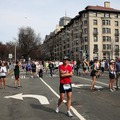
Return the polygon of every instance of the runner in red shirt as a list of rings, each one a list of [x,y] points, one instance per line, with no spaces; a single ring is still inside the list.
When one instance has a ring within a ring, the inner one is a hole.
[[[69,58],[66,56],[63,58],[63,64],[59,66],[60,81],[59,92],[60,90],[60,98],[59,98],[56,110],[56,113],[60,112],[59,111],[59,107],[63,100],[64,100],[65,92],[67,93],[67,114],[70,118],[71,117],[73,116],[71,112],[70,111],[71,102],[72,90],[71,81],[70,77],[73,75],[72,70],[72,68],[68,63]]]

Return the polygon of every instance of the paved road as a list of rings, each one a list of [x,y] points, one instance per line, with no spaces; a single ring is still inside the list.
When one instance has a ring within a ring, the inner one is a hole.
[[[120,113],[119,115],[120,107],[120,90],[114,92],[110,92],[108,89],[108,77],[107,75],[103,77],[98,78],[96,85],[97,90],[95,92],[91,92],[90,89],[91,80],[90,76],[84,76],[78,77],[76,76],[72,77],[73,92],[72,99],[72,105],[71,110],[74,115],[72,118],[67,117],[66,114],[66,107],[64,103],[61,105],[60,109],[60,113],[56,114],[54,111],[59,95],[58,86],[59,88],[59,78],[57,74],[52,77],[51,78],[49,74],[44,74],[44,75],[43,79],[37,77],[35,78],[30,78],[30,75],[26,75],[25,73],[21,73],[21,78],[22,88],[14,89],[13,84],[14,79],[11,75],[7,77],[7,86],[5,90],[4,89],[0,89],[0,119],[3,120],[56,120],[66,120],[70,119],[77,120],[81,119],[82,120],[119,120],[120,118]],[[17,96],[12,96],[15,95]]]

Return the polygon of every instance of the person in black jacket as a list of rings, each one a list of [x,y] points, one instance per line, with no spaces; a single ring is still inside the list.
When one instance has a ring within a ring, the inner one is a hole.
[[[53,76],[53,72],[54,66],[52,62],[50,60],[49,67],[51,78]]]
[[[42,79],[43,75],[43,67],[44,69],[42,62],[40,62],[38,68],[39,66],[38,70],[39,68],[39,77],[41,77]]]
[[[19,76],[20,76],[19,63],[17,60],[14,70],[14,77],[15,75],[14,86],[15,88],[20,87],[21,87],[20,82]],[[17,85],[18,85],[18,86],[17,87]]]
[[[30,77],[34,78],[35,76],[36,70],[36,66],[35,62],[32,62],[31,68],[32,70],[32,76]]]

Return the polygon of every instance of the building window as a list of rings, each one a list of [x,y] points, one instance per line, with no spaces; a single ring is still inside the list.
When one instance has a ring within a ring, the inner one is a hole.
[[[115,18],[118,18],[118,14],[115,14]]]
[[[103,28],[102,31],[103,34],[107,33],[111,33],[111,29],[109,28]]]
[[[117,21],[115,21],[115,26],[119,26],[119,22]]]
[[[103,42],[107,41],[106,40],[106,36],[103,36]]]
[[[78,45],[78,39],[76,42],[76,45]]]
[[[115,29],[115,34],[119,34],[119,30],[117,29]]]
[[[97,17],[97,12],[93,12],[93,16]]]
[[[88,40],[86,36],[84,39],[85,42],[88,42]]]
[[[109,28],[107,28],[107,33],[111,33],[111,29]]]
[[[117,36],[115,36],[115,42],[119,42],[119,37]]]
[[[109,44],[107,44],[107,49],[110,50],[111,49],[111,45]]]
[[[106,36],[106,40],[107,42],[111,42],[111,36]]]
[[[102,25],[105,25],[105,20],[102,20]]]
[[[103,53],[103,56],[106,56],[106,53]]]
[[[94,44],[94,52],[98,52],[98,45],[96,44]]]
[[[78,52],[78,47],[76,47],[76,52]]]
[[[84,17],[87,17],[87,13],[84,13]]]
[[[110,17],[110,14],[108,13],[104,13],[104,17]]]
[[[88,32],[86,27],[84,30],[84,34],[87,34]]]
[[[109,20],[102,20],[102,25],[110,25],[111,23],[111,21]]]
[[[103,36],[103,42],[111,42],[111,36]]]
[[[119,36],[119,29],[115,29],[115,36]]]
[[[88,45],[85,45],[85,50],[88,50]]]
[[[115,33],[119,33],[119,30],[117,29],[115,29]]]
[[[111,45],[109,44],[103,44],[103,50],[107,50],[105,49],[110,50],[111,50]]]
[[[119,54],[119,45],[115,45],[115,49],[114,52],[115,50],[115,55],[118,56]]]
[[[103,44],[103,50],[106,50],[106,46],[107,45]]]
[[[106,25],[110,25],[110,20],[106,20]]]
[[[104,13],[101,13],[101,17],[104,17]]]
[[[106,33],[105,28],[103,28],[102,31],[102,33]]]
[[[115,45],[115,49],[119,50],[119,45]]]
[[[98,37],[96,36],[94,36],[94,42],[98,42]]]
[[[87,25],[87,20],[84,20],[84,25]]]
[[[98,34],[98,29],[97,28],[93,28],[93,34],[96,35]]]
[[[97,20],[93,20],[93,25],[97,25]]]
[[[94,33],[98,32],[98,29],[97,28],[93,28],[93,32],[96,32]]]

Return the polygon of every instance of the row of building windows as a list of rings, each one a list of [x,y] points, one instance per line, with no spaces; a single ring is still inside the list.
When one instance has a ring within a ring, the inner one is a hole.
[[[111,28],[102,28],[102,32],[103,34],[107,33],[111,33]],[[93,34],[98,34],[98,28],[93,28]],[[118,36],[119,36],[119,29],[115,29],[115,35]],[[87,29],[84,30],[87,31]],[[87,33],[87,32],[86,31],[86,33]]]
[[[111,20],[102,20],[102,25],[111,25]],[[83,23],[79,26],[82,28],[82,26],[87,26],[88,24],[88,20],[85,20],[81,22]],[[98,25],[98,20],[94,19],[93,21],[93,25]],[[114,21],[114,26],[119,26],[119,21]],[[78,22],[74,24],[75,29],[78,29]]]
[[[113,49],[114,51],[117,50],[119,51],[119,45],[115,45],[114,48],[113,47],[111,44],[103,44],[103,51],[106,50],[112,50]],[[93,52],[99,52],[98,45],[96,44],[94,44]]]
[[[111,21],[109,20],[102,20],[102,25],[111,25]],[[93,25],[98,25],[98,22],[95,18],[93,21]],[[118,21],[114,21],[114,25],[117,26],[119,26],[119,22]]]
[[[103,51],[106,50],[110,50],[114,49],[114,51],[117,50],[119,51],[119,45],[115,45],[114,48],[113,48],[111,44],[103,44]],[[93,52],[99,52],[98,45],[96,44],[94,44]],[[79,48],[77,47],[75,47],[75,49],[74,47],[72,51],[75,52],[79,52]],[[86,50],[88,50],[88,45],[85,45],[84,48]],[[55,51],[55,52],[60,50],[58,49],[56,50]],[[66,49],[65,45],[64,48],[65,49]]]
[[[103,34],[108,33],[106,34],[111,33],[111,28],[103,28],[102,31]],[[111,25],[110,20],[102,20],[102,25]],[[79,28],[83,30],[82,31],[82,33],[87,34],[88,33],[88,29],[86,28],[82,29],[82,28],[83,27]],[[93,32],[94,30],[93,34],[98,34],[98,30],[97,29],[99,28],[94,28]],[[78,32],[79,27],[78,26],[74,28],[74,33],[75,31]],[[95,25],[99,24],[97,22],[97,20],[93,20],[93,24]],[[115,29],[115,35],[118,35],[119,31],[118,29]],[[115,21],[115,26],[119,26],[119,22],[117,21]],[[84,22],[84,26],[86,24],[87,26],[87,20],[85,20]]]
[[[105,34],[111,34],[111,28],[102,28],[102,33]],[[84,28],[83,30],[82,28],[82,34],[88,34],[88,28]],[[93,34],[96,34],[94,35],[98,34],[98,28],[93,28]],[[119,36],[119,29],[115,29],[115,36]],[[74,37],[78,38],[78,34],[76,34],[78,33],[74,34],[74,36],[72,35],[73,37],[76,36]]]
[[[111,36],[104,36],[102,37],[102,42],[112,42],[112,40],[111,40]],[[80,39],[81,42],[80,42],[81,45],[83,43],[85,42],[87,43],[88,42],[88,37],[84,37],[82,39]],[[115,43],[115,42],[118,43],[119,42],[119,36],[115,36],[115,38],[113,39]],[[98,42],[98,36],[93,36],[93,40],[94,42]],[[74,45],[78,45],[79,44],[79,40],[74,41]],[[58,47],[59,46],[59,44],[56,44],[56,47]],[[67,42],[63,41],[65,45]],[[69,44],[66,46],[69,47]],[[69,42],[69,39],[68,39],[68,42]],[[61,44],[61,43],[60,43]],[[73,46],[73,45],[72,46]]]
[[[114,49],[114,51],[117,50],[119,50],[119,45],[112,46],[111,44],[103,44],[103,50],[109,50]]]
[[[114,14],[108,13],[102,13],[98,12],[100,13],[96,12],[93,12],[93,16],[96,17],[99,15],[100,16],[101,14],[101,17],[105,17],[110,18],[111,17],[118,18],[119,16],[117,13],[113,15]],[[87,17],[87,15],[84,15],[84,17]]]

